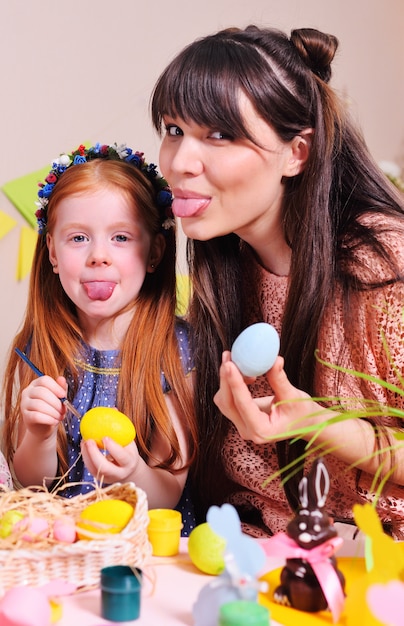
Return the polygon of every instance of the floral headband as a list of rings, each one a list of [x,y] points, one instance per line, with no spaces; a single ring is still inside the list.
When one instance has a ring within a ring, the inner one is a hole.
[[[38,208],[35,214],[37,221],[39,234],[43,234],[46,230],[47,222],[47,210],[49,199],[57,182],[63,173],[72,165],[82,164],[97,158],[126,161],[138,169],[152,184],[156,194],[156,203],[162,218],[162,229],[167,230],[176,224],[171,210],[172,200],[172,195],[167,181],[157,173],[157,165],[146,163],[142,152],[135,152],[124,144],[119,145],[115,143],[111,146],[97,143],[94,147],[87,148],[83,145],[69,155],[63,154],[52,162],[52,168],[46,178],[44,183],[39,183],[38,200],[36,204]]]

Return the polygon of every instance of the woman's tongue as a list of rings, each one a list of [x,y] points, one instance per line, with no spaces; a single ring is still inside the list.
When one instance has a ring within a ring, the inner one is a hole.
[[[207,198],[174,198],[172,208],[174,215],[181,218],[186,217],[192,217],[198,214],[208,205],[210,200]]]
[[[117,283],[105,281],[92,281],[90,282],[83,283],[84,288],[88,296],[92,300],[99,300],[104,301],[110,298],[112,294],[116,284]]]

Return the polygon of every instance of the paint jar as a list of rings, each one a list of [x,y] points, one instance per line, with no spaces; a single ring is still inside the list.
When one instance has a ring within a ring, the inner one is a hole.
[[[270,616],[267,608],[253,601],[237,600],[222,605],[219,610],[219,626],[269,626],[270,622]]]
[[[101,569],[101,614],[103,618],[115,622],[122,622],[135,620],[139,618],[140,612],[141,589],[142,583],[142,570],[125,565],[115,565]]]
[[[148,531],[148,537],[152,547],[152,553],[156,556],[173,556],[177,554],[179,550],[179,546],[182,526],[183,528],[181,513],[178,511],[170,509],[152,509],[148,511],[149,520]]]

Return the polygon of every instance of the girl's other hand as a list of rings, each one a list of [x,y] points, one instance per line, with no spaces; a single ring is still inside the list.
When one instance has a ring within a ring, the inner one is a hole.
[[[25,429],[35,436],[42,439],[46,439],[56,434],[58,424],[64,418],[66,409],[60,399],[67,396],[67,385],[66,380],[62,375],[55,380],[49,376],[42,376],[35,379],[22,391],[21,398],[21,413]]]
[[[98,480],[106,484],[110,484],[116,482],[129,482],[135,471],[140,458],[137,446],[134,441],[124,447],[117,443],[109,437],[105,437],[103,441],[105,448],[101,451],[94,440],[90,439],[81,442],[81,450],[84,462],[89,472]]]

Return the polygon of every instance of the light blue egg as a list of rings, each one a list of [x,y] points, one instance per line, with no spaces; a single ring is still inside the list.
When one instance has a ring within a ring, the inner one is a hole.
[[[247,327],[236,339],[233,344],[231,350],[231,358],[244,376],[255,377],[263,374],[270,370],[278,356],[280,344],[279,336],[276,330],[272,325],[262,322]]]

